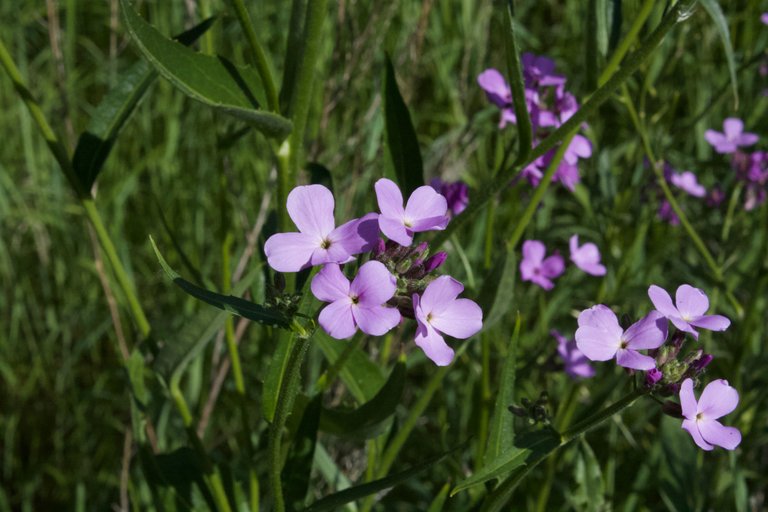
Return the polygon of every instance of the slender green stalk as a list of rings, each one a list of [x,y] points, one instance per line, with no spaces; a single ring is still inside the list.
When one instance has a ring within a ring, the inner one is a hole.
[[[251,19],[243,0],[229,0],[229,2],[234,9],[239,22],[245,34],[254,56],[257,71],[263,83],[267,99],[269,109],[274,112],[279,113],[279,108],[278,95],[273,76],[272,68],[267,55],[260,44]]]
[[[598,79],[598,86],[604,85],[609,78],[613,75],[628,51],[637,38],[641,29],[652,11],[653,6],[657,3],[656,0],[645,0],[635,18],[627,34],[622,40],[614,51]]]
[[[476,461],[475,467],[481,467],[483,461],[488,440],[490,415],[490,408],[492,404],[491,375],[491,370],[490,363],[491,353],[490,338],[487,332],[481,332],[481,396],[478,426]]]
[[[505,23],[505,44],[507,67],[515,114],[517,121],[516,125],[518,130],[518,155],[513,165],[518,165],[525,162],[531,151],[533,139],[532,126],[527,105],[521,64],[516,40],[514,24],[514,0],[508,0],[504,15]]]

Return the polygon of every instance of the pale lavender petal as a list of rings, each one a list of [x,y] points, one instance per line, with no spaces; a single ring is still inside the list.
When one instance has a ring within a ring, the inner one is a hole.
[[[705,314],[709,308],[709,302],[705,293],[699,289],[687,284],[683,284],[676,290],[676,305],[681,317],[687,321]]]
[[[697,445],[704,450],[709,451],[713,450],[714,447],[706,442],[703,438],[700,432],[696,421],[694,420],[687,419],[682,422],[682,428],[687,431],[688,431]]]
[[[687,377],[683,382],[680,388],[679,396],[683,417],[694,421],[698,412],[698,407],[693,388],[693,380]]]
[[[402,219],[404,215],[403,198],[400,190],[394,182],[386,178],[382,178],[377,181],[374,186],[377,197],[378,206],[383,215],[389,217]]]
[[[728,143],[725,136],[721,133],[714,130],[709,129],[705,131],[704,136],[705,140],[716,149],[717,152],[723,153],[729,151],[720,151],[719,147],[720,148]]]
[[[739,395],[735,388],[731,387],[725,379],[717,379],[709,383],[704,389],[698,402],[697,412],[702,414],[705,419],[716,419],[728,414],[734,410],[738,404],[739,400]]]
[[[410,230],[414,232],[421,232],[433,230],[441,230],[445,229],[449,221],[449,217],[445,215],[441,216],[431,217],[410,221]]]
[[[672,302],[670,295],[665,290],[660,287],[652,284],[649,288],[648,293],[650,299],[656,309],[665,316],[670,319],[681,316],[679,312]]]
[[[575,262],[574,257],[575,253],[577,253],[579,249],[579,239],[578,234],[575,234],[570,237],[569,242],[569,249],[571,257],[571,260]]]
[[[616,341],[617,346],[623,333],[623,331],[614,312],[609,308],[601,303],[585,310],[580,313],[577,321],[579,326],[590,326],[602,330],[607,336]]]
[[[546,251],[545,245],[541,242],[537,240],[528,240],[523,243],[522,251],[524,260],[528,260],[532,262],[539,262],[543,261]]]
[[[719,446],[728,450],[733,450],[741,443],[741,433],[737,428],[731,427],[727,427],[715,420],[699,420],[698,425],[699,431],[703,439],[709,444]]]
[[[591,326],[581,326],[576,331],[575,338],[578,349],[589,359],[593,361],[606,361],[611,359],[615,356],[620,344],[620,338],[607,336],[605,330]]]
[[[431,186],[422,186],[415,189],[409,198],[405,210],[405,219],[407,223],[414,224],[421,220],[426,219],[446,217],[447,213],[447,201],[445,197],[437,192]],[[426,229],[413,229],[416,231],[422,231],[428,229],[437,229],[428,226]]]
[[[623,367],[638,370],[650,370],[655,368],[655,360],[651,356],[643,355],[636,351],[631,349],[619,349],[616,353],[617,364]]]
[[[331,249],[337,243],[349,256],[371,251],[379,240],[378,236],[379,232],[378,214],[374,213],[370,213],[358,219],[354,219],[340,226],[334,230],[328,235],[328,239],[331,244]]]
[[[673,173],[669,181],[676,187],[682,190],[692,196],[697,197],[702,197],[706,196],[706,191],[705,187],[698,183],[697,179],[695,174],[689,171],[685,171],[681,173]]]
[[[691,321],[690,324],[697,327],[713,331],[724,331],[729,327],[731,322],[727,317],[720,315],[703,315]]]
[[[340,299],[349,297],[350,285],[348,280],[342,272],[338,264],[326,264],[314,277],[311,282],[311,290],[314,296],[319,300],[325,302],[333,302]]]
[[[401,316],[397,309],[378,305],[371,307],[366,307],[352,306],[352,314],[359,328],[365,333],[374,336],[381,336],[399,324]]]
[[[460,282],[449,276],[443,275],[434,280],[428,285],[420,299],[420,305],[425,314],[429,314],[438,315],[452,304],[456,298],[464,289],[463,285]]]
[[[629,327],[624,333],[623,338],[627,343],[627,347],[635,350],[646,349],[654,349],[659,347],[663,344],[667,337],[668,321],[659,311],[652,311],[640,320]]]
[[[519,268],[521,275],[521,279],[524,281],[532,281],[537,274],[538,269],[539,271],[540,262],[535,262],[528,259],[523,259],[520,263]]]
[[[689,333],[694,337],[694,339],[698,340],[699,333],[695,330],[691,324],[683,320],[679,317],[668,317],[668,318],[678,330]]]
[[[570,143],[566,152],[567,161],[572,164],[576,164],[579,157],[583,159],[588,158],[592,155],[592,144],[586,137],[577,134]]]
[[[738,137],[743,131],[743,121],[738,118],[726,118],[723,123],[724,133],[727,139],[732,141]]]
[[[358,298],[359,304],[364,307],[370,307],[380,305],[391,299],[396,290],[396,278],[389,272],[384,264],[378,261],[372,260],[362,265],[350,286],[350,293]]]
[[[560,276],[564,272],[565,264],[563,258],[559,255],[555,254],[543,260],[541,267],[541,271],[544,277],[551,279]]]
[[[419,323],[417,329],[414,341],[424,352],[426,356],[439,366],[447,366],[452,362],[454,355],[454,350],[446,344],[442,336],[433,328],[427,324]]]
[[[291,218],[302,233],[313,235],[324,239],[335,227],[334,214],[334,199],[330,190],[321,185],[308,185],[295,187],[287,196],[287,210]]]
[[[570,252],[570,258],[577,267],[588,274],[599,276],[604,275],[606,271],[605,267],[600,262],[600,252],[596,245],[592,243],[586,243],[579,248],[577,234],[571,237]]]
[[[331,337],[338,339],[345,339],[351,337],[357,330],[352,313],[352,304],[348,297],[334,302],[323,308],[318,317],[318,322]]]
[[[534,273],[532,277],[529,280],[535,284],[546,290],[550,290],[554,287],[554,283],[548,278],[541,274]]]
[[[378,221],[379,228],[385,236],[403,246],[409,246],[413,240],[413,232],[405,227],[401,218],[395,218],[382,215],[379,216]]]
[[[479,332],[482,327],[482,320],[483,314],[481,309],[474,301],[467,299],[456,299],[444,309],[438,313],[433,315],[431,319],[432,326],[442,333],[446,334],[455,338],[464,339],[468,338]]]
[[[741,135],[734,139],[734,143],[740,146],[749,146],[754,144],[758,142],[759,138],[757,134],[746,132],[741,134]]]
[[[501,108],[505,107],[511,100],[509,86],[501,73],[495,69],[491,68],[481,73],[477,79],[478,83],[486,92],[489,100]]]
[[[297,272],[310,266],[311,259],[315,250],[319,248],[319,241],[315,236],[302,233],[278,233],[270,237],[265,243],[264,250],[270,267],[279,272]]]
[[[761,22],[764,24],[768,25],[768,13],[763,13],[760,18]]]

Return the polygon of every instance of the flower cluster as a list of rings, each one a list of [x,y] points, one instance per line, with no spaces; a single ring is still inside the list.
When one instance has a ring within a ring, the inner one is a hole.
[[[533,282],[547,291],[555,287],[552,280],[563,274],[565,270],[565,263],[563,257],[556,253],[546,258],[546,246],[539,240],[528,240],[523,243],[522,251],[523,257],[519,266],[522,280]],[[601,257],[599,250],[595,244],[590,242],[580,245],[578,235],[574,234],[569,241],[570,259],[579,269],[590,275],[599,276],[605,275],[606,267],[600,263]]]
[[[681,357],[681,350],[687,335],[698,341],[698,329],[724,331],[730,326],[730,320],[722,315],[708,315],[709,301],[704,291],[684,283],[676,290],[675,303],[665,290],[652,284],[647,293],[655,309],[625,330],[621,327],[615,314],[605,305],[596,305],[580,313],[575,338],[577,349],[590,361],[606,361],[615,358],[618,365],[631,370],[645,371],[645,386],[662,395],[679,394],[680,407],[673,406],[678,416],[684,418],[682,427],[690,433],[697,445],[706,450],[711,450],[714,444],[732,450],[740,443],[740,435],[737,429],[722,426],[716,419],[734,410],[738,402],[738,393],[723,380],[717,380],[708,384],[697,404],[693,391],[694,385],[713,358],[698,348]],[[669,322],[676,330],[667,343]]]
[[[545,56],[538,56],[525,52],[522,56],[523,75],[525,90],[525,101],[534,133],[534,144],[537,144],[565,122],[578,110],[579,106],[575,97],[565,89],[566,77],[555,73],[555,62]],[[487,98],[501,110],[499,128],[503,128],[509,123],[516,124],[517,120],[514,111],[511,90],[506,80],[498,70],[490,68],[479,75],[477,80],[480,86],[486,93]],[[592,157],[592,145],[586,137],[577,134],[571,141],[553,179],[572,191],[580,180],[577,160]],[[556,149],[552,149],[524,168],[522,174],[532,186],[537,186],[554,156]]]
[[[358,329],[367,334],[377,336],[384,334],[400,324],[403,317],[415,318],[417,323],[415,342],[437,365],[449,365],[455,352],[444,341],[443,334],[462,339],[471,337],[482,328],[482,311],[474,301],[457,297],[463,290],[462,284],[449,276],[434,276],[433,272],[443,264],[448,254],[441,251],[429,257],[429,247],[423,242],[412,248],[413,238],[417,233],[444,229],[449,221],[447,199],[428,185],[416,189],[405,203],[397,185],[389,179],[381,179],[374,184],[380,213],[370,213],[336,227],[334,216],[335,203],[332,192],[321,185],[298,186],[287,197],[287,211],[299,232],[279,233],[268,238],[264,248],[268,263],[274,270],[281,272],[295,272],[317,265],[323,266],[311,281],[311,291],[318,300],[329,303],[319,312],[318,323],[329,335],[338,339],[350,338]],[[346,277],[340,266],[357,261],[356,256],[366,254],[370,257],[358,267],[357,273],[351,280]],[[386,243],[379,236],[380,231],[390,240]]]

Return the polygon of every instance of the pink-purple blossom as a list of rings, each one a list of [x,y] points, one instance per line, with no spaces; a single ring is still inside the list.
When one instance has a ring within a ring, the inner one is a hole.
[[[672,185],[692,196],[697,197],[706,197],[706,191],[705,187],[698,183],[696,176],[692,171],[684,171],[681,173],[672,172],[670,176],[669,180]]]
[[[595,371],[587,358],[577,347],[575,340],[568,339],[556,330],[551,330],[550,334],[558,341],[557,352],[563,362],[565,373],[574,379],[590,378],[594,376]]]
[[[593,361],[605,361],[615,358],[618,365],[627,368],[638,370],[650,370],[656,367],[654,358],[640,353],[639,350],[659,348],[667,338],[667,322],[659,312],[653,311],[640,320],[629,327],[626,331],[621,327],[615,314],[607,306],[599,304],[581,312],[578,318],[579,327],[575,334],[577,346],[586,357]]]
[[[466,183],[462,181],[450,182],[445,182],[438,178],[433,178],[429,185],[446,198],[448,209],[453,215],[457,215],[466,209],[469,203],[469,189]]]
[[[739,395],[735,388],[731,387],[726,380],[720,379],[710,382],[704,389],[698,401],[695,396],[693,386],[693,380],[689,378],[683,381],[679,393],[680,403],[684,419],[681,427],[690,434],[697,445],[704,450],[709,451],[713,450],[714,446],[719,446],[728,450],[733,450],[741,443],[741,434],[738,429],[722,425],[717,419],[732,412],[739,403]]]
[[[371,250],[378,239],[378,227],[375,214],[369,214],[359,219],[352,220],[336,228],[334,217],[334,199],[330,190],[320,184],[295,187],[289,194],[287,200],[287,211],[300,232],[279,233],[272,235],[266,242],[264,249],[269,265],[275,270],[281,272],[297,272],[307,267],[329,263],[342,263],[350,260],[351,256]]]
[[[424,352],[426,356],[439,366],[446,366],[453,360],[454,350],[445,342],[442,333],[460,339],[466,339],[477,333],[482,327],[482,311],[476,303],[468,299],[457,298],[464,288],[462,284],[449,276],[440,276],[429,284],[421,296],[414,294],[412,298],[417,326],[415,342]]]
[[[650,286],[648,292],[649,297],[657,311],[671,321],[679,330],[690,333],[694,338],[698,340],[698,332],[695,328],[701,328],[714,331],[724,331],[730,326],[730,320],[722,315],[705,315],[710,306],[707,296],[703,291],[688,284],[683,284],[677,288],[675,299],[676,304],[673,304],[670,295],[661,287],[654,285]]]
[[[732,153],[736,151],[738,147],[750,146],[756,143],[759,139],[758,135],[748,132],[744,132],[744,125],[742,120],[738,118],[727,118],[723,123],[723,133],[710,129],[706,130],[704,135],[707,142],[713,146],[716,152],[723,154]]]
[[[527,87],[550,86],[554,86],[563,85],[566,81],[565,77],[554,73],[555,69],[555,62],[551,59],[545,56],[540,56],[527,52],[522,54],[521,61],[523,68],[523,76]]]
[[[401,317],[397,309],[385,306],[386,302],[392,298],[396,290],[396,279],[379,261],[369,261],[362,265],[351,284],[337,264],[327,264],[311,281],[311,291],[317,299],[330,304],[322,309],[318,319],[319,323],[330,336],[339,339],[351,338],[358,328],[366,334],[380,336],[399,324]]]
[[[381,212],[378,219],[380,229],[387,237],[403,246],[412,244],[414,233],[432,230],[444,230],[449,220],[447,213],[447,199],[429,186],[418,187],[410,196],[404,208],[403,199],[400,189],[394,182],[383,177],[375,183],[375,187],[379,208]]]
[[[601,276],[606,274],[606,267],[600,263],[601,257],[598,247],[594,243],[588,242],[580,246],[578,235],[574,234],[569,240],[570,256],[571,261],[581,270],[593,276]]]
[[[760,18],[762,23],[768,25],[768,11],[767,13],[763,13]]]
[[[523,281],[530,281],[547,290],[553,289],[554,284],[552,280],[563,274],[565,265],[562,257],[558,253],[546,258],[546,247],[541,241],[535,240],[528,240],[523,243],[522,251],[523,257],[519,267]]]

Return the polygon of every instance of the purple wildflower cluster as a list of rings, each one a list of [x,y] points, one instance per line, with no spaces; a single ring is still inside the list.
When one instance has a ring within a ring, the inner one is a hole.
[[[380,213],[370,213],[336,227],[334,216],[335,203],[331,191],[321,185],[298,186],[287,197],[287,209],[299,232],[275,234],[267,240],[264,249],[269,265],[278,272],[296,272],[317,265],[324,265],[311,281],[311,291],[318,300],[329,303],[319,312],[318,323],[329,335],[338,339],[350,338],[358,329],[369,335],[380,336],[399,325],[403,317],[415,318],[417,323],[415,342],[436,365],[449,365],[455,353],[443,339],[443,334],[462,339],[470,338],[482,328],[482,311],[474,301],[457,297],[463,290],[462,284],[449,276],[433,276],[433,272],[444,263],[448,254],[439,252],[431,256],[425,241],[412,248],[413,238],[417,233],[444,229],[449,221],[447,199],[428,185],[417,188],[405,203],[397,185],[389,179],[381,179],[374,184]],[[351,282],[343,273],[341,265],[357,261],[356,255],[369,254],[368,260],[361,264]],[[378,236],[380,232],[388,237],[387,243]]]
[[[566,77],[555,73],[555,62],[546,56],[539,56],[525,52],[522,56],[523,75],[525,87],[525,100],[534,133],[534,146],[565,122],[578,110],[579,105],[574,95],[565,89]],[[479,75],[477,80],[480,86],[486,93],[487,98],[501,110],[499,128],[503,128],[509,123],[516,124],[517,120],[514,111],[511,90],[503,75],[497,69],[489,68]],[[592,157],[592,145],[586,137],[577,134],[571,141],[553,179],[572,191],[580,180],[577,160]],[[549,151],[524,168],[521,174],[527,179],[532,186],[537,186],[555,154],[556,148]]]
[[[697,403],[693,391],[694,385],[713,358],[698,348],[681,357],[680,353],[687,335],[698,341],[698,329],[724,331],[730,326],[730,320],[722,315],[708,315],[709,301],[704,291],[684,283],[676,291],[674,304],[670,295],[663,288],[653,285],[649,288],[648,295],[655,309],[626,329],[622,328],[615,313],[605,305],[599,304],[581,312],[578,318],[578,328],[575,334],[576,348],[590,361],[604,361],[615,359],[617,364],[631,371],[645,371],[645,386],[662,395],[679,394],[680,406],[665,407],[665,411],[684,419],[682,427],[690,433],[695,443],[704,450],[712,450],[714,445],[733,450],[740,443],[741,435],[737,429],[723,426],[716,419],[733,411],[738,403],[738,393],[724,380],[716,380],[708,383]],[[669,322],[677,329],[667,343]]]
[[[553,280],[563,274],[565,270],[565,262],[562,256],[557,252],[546,258],[546,246],[539,240],[526,240],[522,246],[523,258],[519,267],[522,280],[532,282],[546,290],[551,290],[554,286]],[[590,242],[580,245],[578,235],[574,234],[569,241],[570,259],[578,268],[588,274],[595,276],[603,276],[606,272],[605,266],[600,263],[601,257],[599,250],[595,244]]]

